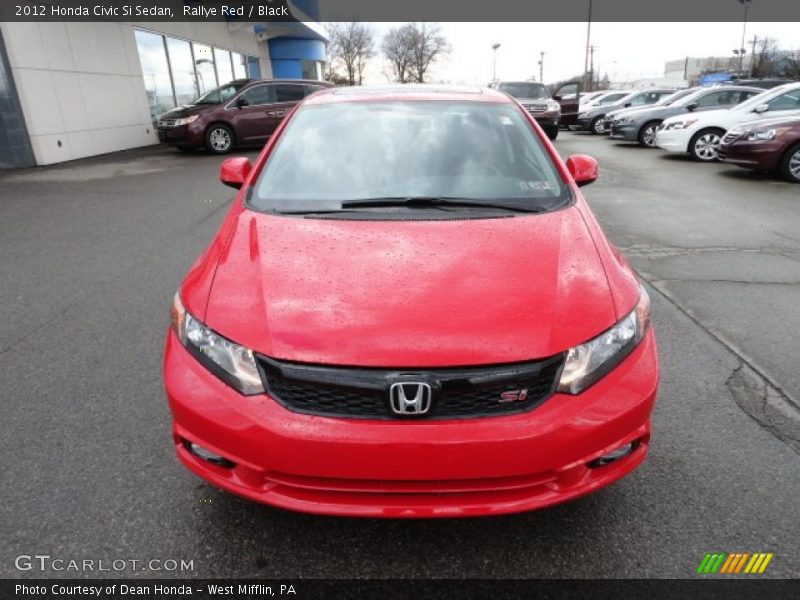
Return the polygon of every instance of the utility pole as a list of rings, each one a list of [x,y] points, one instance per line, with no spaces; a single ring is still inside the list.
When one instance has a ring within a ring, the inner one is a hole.
[[[592,0],[589,0],[588,13],[587,27],[586,50],[585,58],[584,75],[584,90],[588,92],[587,83],[587,76],[589,72],[589,63],[590,41],[591,26],[592,14]]]
[[[754,35],[753,39],[749,42],[752,46],[751,61],[749,75],[752,79],[755,70],[756,52],[756,45],[758,40],[757,36]]]
[[[590,86],[588,91],[594,91],[594,56],[595,50],[598,46],[591,45],[589,48],[590,59],[589,74],[589,86]]]
[[[496,58],[497,50],[501,45],[500,43],[496,43],[492,45],[493,55],[493,74],[492,81],[496,81],[497,77],[496,76]]]
[[[738,0],[745,8],[744,12],[742,36],[738,54],[739,58],[738,76],[742,77],[743,61],[745,51],[744,47],[746,34],[746,28],[748,16],[749,8],[752,0]]]
[[[540,52],[539,69],[539,80],[542,84],[544,80],[543,77],[543,65],[544,57],[546,53],[543,51]]]

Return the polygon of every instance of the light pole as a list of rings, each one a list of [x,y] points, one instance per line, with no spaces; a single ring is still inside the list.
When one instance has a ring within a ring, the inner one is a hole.
[[[744,55],[746,51],[744,47],[746,34],[746,28],[749,8],[752,0],[738,0],[740,4],[744,5],[744,10],[743,27],[741,41],[739,48],[739,52],[737,53],[739,58],[738,75],[740,77],[742,76],[743,62]]]
[[[500,43],[496,43],[492,45],[493,55],[493,74],[492,81],[495,81],[497,77],[496,76],[496,57],[498,48],[502,45]]]
[[[541,50],[540,55],[540,59],[538,63],[539,67],[539,80],[542,84],[543,82],[543,64],[545,52]]]
[[[585,91],[592,91],[586,86],[589,66],[590,38],[591,27],[592,11],[592,4],[593,0],[589,0],[588,12],[587,27],[587,33],[585,53],[584,80],[584,85]]]

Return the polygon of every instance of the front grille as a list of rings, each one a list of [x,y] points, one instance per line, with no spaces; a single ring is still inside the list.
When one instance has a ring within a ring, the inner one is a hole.
[[[524,108],[531,113],[542,113],[547,111],[547,104],[523,104]]]
[[[159,120],[158,123],[158,127],[161,128],[171,128],[175,126],[175,120]]]
[[[469,418],[511,414],[530,411],[543,402],[554,392],[563,362],[563,354],[533,362],[460,368],[420,369],[400,369],[333,367],[283,362],[262,355],[257,358],[269,394],[289,410],[306,414],[365,419],[440,419]],[[430,410],[424,415],[396,415],[390,407],[389,392],[390,385],[399,381],[428,383],[432,388],[432,402]]]

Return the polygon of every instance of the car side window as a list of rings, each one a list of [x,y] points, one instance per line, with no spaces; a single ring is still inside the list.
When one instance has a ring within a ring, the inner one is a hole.
[[[245,99],[248,105],[253,106],[268,104],[274,102],[272,86],[266,85],[258,85],[250,88],[244,91],[240,97]]]
[[[638,94],[629,100],[630,106],[636,106],[643,105],[647,103],[647,94]]]
[[[722,97],[725,92],[714,92],[705,95],[698,99],[697,99],[696,103],[698,107],[706,107],[717,106],[724,103],[722,101]]]
[[[800,90],[792,90],[775,98],[768,102],[769,108],[770,111],[791,110],[796,110],[800,109]]]
[[[738,103],[744,102],[744,101],[761,92],[749,91],[742,91],[744,92],[740,92],[739,98],[737,102]]]
[[[305,88],[305,95],[307,96],[317,91],[324,89],[324,86],[316,85],[306,85]]]
[[[627,94],[613,94],[601,99],[600,104],[608,104],[613,103],[619,100]]]
[[[298,85],[277,84],[275,86],[275,102],[295,102],[301,100],[304,96],[304,86]]]

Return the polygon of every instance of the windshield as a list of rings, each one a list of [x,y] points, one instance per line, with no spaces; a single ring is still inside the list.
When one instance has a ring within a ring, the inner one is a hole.
[[[192,102],[194,104],[220,104],[226,101],[245,85],[245,82],[240,82],[236,83],[231,83],[214,89],[201,96]]]
[[[357,102],[301,107],[291,120],[272,151],[249,199],[250,206],[258,210],[278,212],[335,211],[343,208],[342,203],[360,200],[392,200],[414,198],[442,198],[496,202],[498,206],[512,206],[541,210],[557,208],[569,201],[570,195],[536,134],[520,110],[515,105],[478,102],[436,101]]]
[[[543,84],[531,83],[502,83],[498,85],[498,89],[516,98],[544,99],[549,98],[549,95],[546,88]]]

